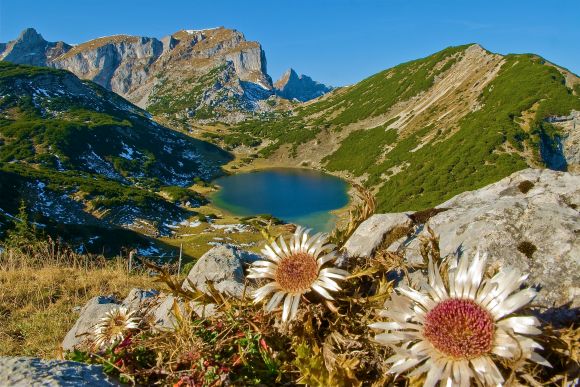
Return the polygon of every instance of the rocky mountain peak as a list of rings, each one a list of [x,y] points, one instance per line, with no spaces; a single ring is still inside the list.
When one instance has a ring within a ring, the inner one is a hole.
[[[28,28],[24,29],[20,34],[16,40],[17,41],[23,42],[25,41],[29,43],[42,42],[46,42],[42,36],[42,35],[37,32],[34,28]]]
[[[321,96],[332,90],[332,87],[320,83],[315,81],[309,76],[302,74],[299,75],[294,69],[289,68],[274,85],[275,91],[278,96],[288,99],[295,99],[304,102]]]
[[[282,89],[290,80],[290,78],[296,79],[300,78],[296,72],[293,68],[290,68],[284,72],[280,78],[274,83],[274,87],[278,89]]]
[[[0,53],[0,60],[4,60],[18,64],[24,64],[40,66],[46,66],[51,59],[69,50],[72,47],[62,42],[48,42],[33,28],[27,28],[20,33],[17,39],[5,44],[0,45],[0,50],[3,45],[3,49]]]

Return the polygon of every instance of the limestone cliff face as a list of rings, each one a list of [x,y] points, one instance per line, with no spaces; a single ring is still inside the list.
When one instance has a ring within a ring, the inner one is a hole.
[[[240,95],[240,103],[234,110],[251,110],[259,106],[244,99],[244,92],[240,92],[240,82],[247,85],[244,89],[260,89],[259,93],[251,93],[254,98],[267,98],[273,94],[271,79],[268,75],[265,54],[259,43],[247,41],[241,32],[220,27],[206,30],[182,30],[161,39],[124,35],[117,35],[95,39],[73,47],[62,42],[54,43],[48,42],[33,29],[27,29],[14,41],[0,47],[0,58],[14,63],[51,67],[69,70],[80,78],[91,80],[144,108],[149,107],[156,96],[156,90],[164,90],[164,84],[179,85],[163,96],[167,99],[178,99],[185,95],[194,94],[199,97],[189,101],[189,105],[157,110],[162,113],[178,116],[205,107],[203,101],[220,99],[211,93]],[[234,72],[228,74],[236,85],[235,91],[228,89],[229,85],[216,79],[206,83],[208,76],[214,76],[217,70],[225,67],[232,68]],[[210,85],[210,89],[198,90],[206,84]]]
[[[290,67],[274,85],[276,92],[276,94],[285,99],[295,99],[304,102],[321,96],[332,90],[332,87],[316,82],[309,77],[303,74],[299,75]]]
[[[50,64],[54,67],[68,70],[83,79],[89,79],[123,96],[145,83],[149,76],[148,69],[163,52],[163,44],[158,40],[154,38],[136,37],[122,35],[97,39],[74,47],[66,53],[54,59]]]

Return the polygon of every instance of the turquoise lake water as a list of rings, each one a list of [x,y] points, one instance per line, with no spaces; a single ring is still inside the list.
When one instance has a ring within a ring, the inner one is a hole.
[[[295,223],[319,231],[330,232],[334,226],[336,218],[330,211],[342,208],[348,203],[348,184],[339,178],[316,171],[304,169],[288,169],[277,168],[221,177],[213,182],[222,188],[212,196],[212,201],[217,207],[239,216],[248,216],[262,214],[270,214],[287,222]]]

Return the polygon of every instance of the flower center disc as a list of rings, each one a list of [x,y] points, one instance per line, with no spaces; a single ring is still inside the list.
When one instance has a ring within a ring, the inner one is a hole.
[[[442,302],[426,314],[423,335],[437,350],[446,355],[458,359],[471,359],[490,352],[493,344],[494,330],[494,321],[490,313],[470,299],[449,299]]]
[[[298,253],[282,258],[278,265],[276,273],[276,281],[283,290],[292,293],[300,293],[309,289],[312,284],[318,277],[318,266],[315,258],[311,255],[304,253]]]

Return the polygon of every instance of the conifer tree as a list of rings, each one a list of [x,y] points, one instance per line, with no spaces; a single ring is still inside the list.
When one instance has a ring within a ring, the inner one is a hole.
[[[29,222],[28,214],[26,208],[25,202],[21,201],[18,214],[14,222],[14,228],[8,231],[5,243],[6,246],[11,247],[20,248],[34,244],[37,239],[37,231],[35,225]]]

